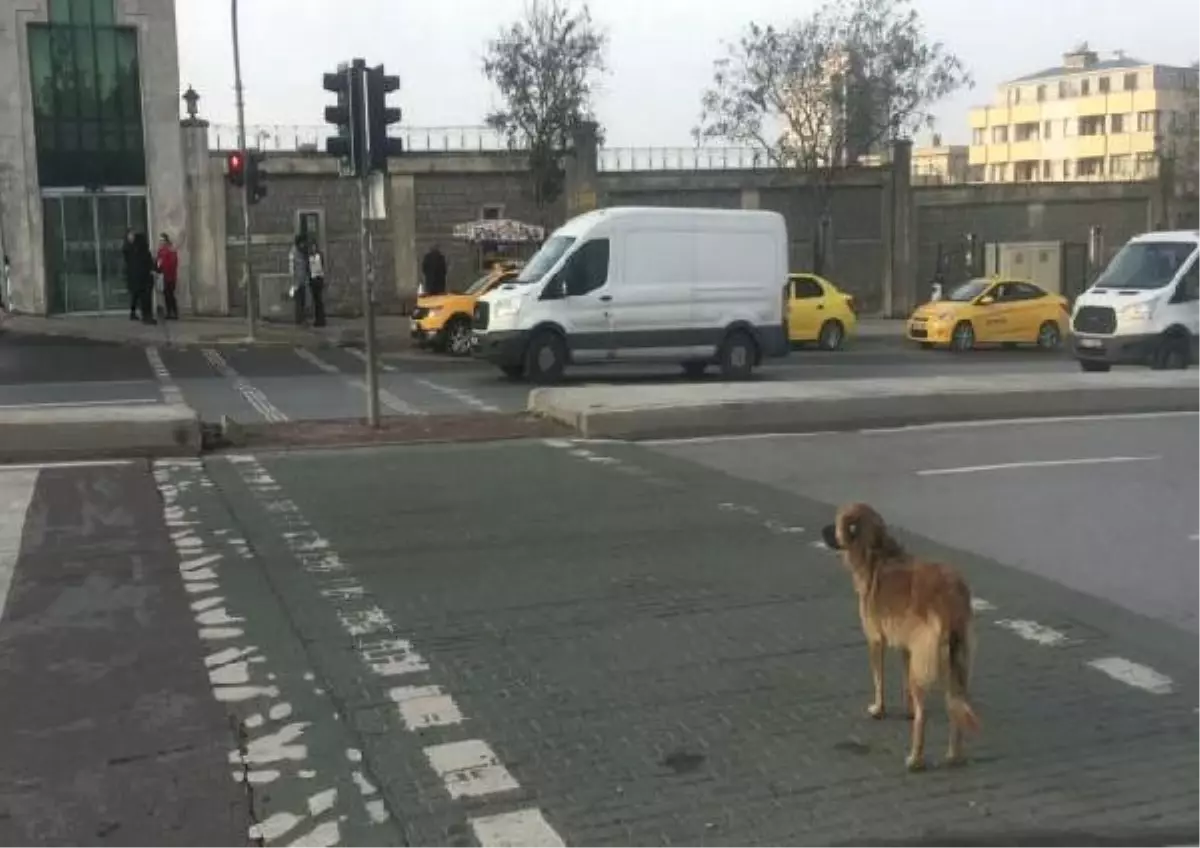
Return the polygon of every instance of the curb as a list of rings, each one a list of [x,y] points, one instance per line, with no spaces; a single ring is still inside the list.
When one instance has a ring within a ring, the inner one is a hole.
[[[1019,388],[1000,386],[994,378],[986,386],[904,390],[903,379],[838,382],[873,384],[858,395],[813,392],[807,397],[716,398],[672,405],[661,401],[608,406],[588,400],[588,389],[535,389],[530,394],[528,411],[572,428],[582,437],[630,440],[851,430],[961,421],[1076,416],[1130,413],[1197,411],[1200,395],[1196,380],[1189,375],[1174,379],[1153,379],[1140,386],[1135,381],[1085,380],[1073,384],[1064,380],[1045,380],[1046,384]]]
[[[0,410],[0,463],[61,460],[187,457],[199,456],[202,448],[201,423],[196,412],[183,404],[149,404],[98,408],[85,406],[63,407],[52,410],[36,409]]]

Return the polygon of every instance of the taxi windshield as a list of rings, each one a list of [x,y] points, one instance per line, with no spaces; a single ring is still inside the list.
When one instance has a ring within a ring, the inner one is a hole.
[[[945,300],[953,302],[968,302],[973,300],[982,294],[991,284],[989,280],[981,279],[974,279],[958,285],[946,296]]]

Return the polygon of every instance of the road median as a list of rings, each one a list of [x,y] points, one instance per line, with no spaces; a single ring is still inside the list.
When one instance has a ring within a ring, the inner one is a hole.
[[[533,389],[528,402],[529,412],[569,427],[585,438],[652,439],[785,432],[844,430],[966,420],[1196,410],[1200,396],[1195,372],[1130,371],[1104,374],[1064,373],[1042,374],[1005,374],[814,381],[685,384],[681,385],[558,387]]]
[[[0,409],[0,463],[96,459],[197,456],[201,449],[201,427],[198,415],[190,407],[180,404],[130,404],[126,405],[92,406],[84,405],[49,408],[32,407]]]

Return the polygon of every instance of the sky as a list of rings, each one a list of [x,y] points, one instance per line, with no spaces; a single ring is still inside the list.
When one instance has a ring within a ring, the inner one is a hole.
[[[321,88],[322,74],[357,56],[401,76],[402,88],[393,98],[403,110],[403,123],[417,128],[479,126],[497,97],[480,70],[486,43],[503,26],[521,17],[525,0],[240,0],[240,33],[247,125],[320,127],[332,95]],[[1148,62],[1185,65],[1200,57],[1200,4],[1191,0],[932,0],[914,0],[929,35],[964,60],[977,83],[936,105],[937,129],[948,143],[968,142],[967,109],[993,100],[995,87],[1006,80],[1058,64],[1062,53],[1083,40],[1104,55],[1119,49]],[[591,0],[592,16],[609,36],[608,71],[601,77],[596,107],[610,147],[690,147],[701,95],[712,76],[712,63],[750,22],[785,24],[814,10],[820,0]],[[215,124],[234,124],[235,112],[229,3],[224,0],[176,0],[182,87],[193,86],[201,96],[200,114]]]

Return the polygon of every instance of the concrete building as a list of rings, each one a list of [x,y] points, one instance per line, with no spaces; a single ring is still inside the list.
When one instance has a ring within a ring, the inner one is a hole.
[[[944,144],[940,136],[934,133],[931,145],[913,146],[911,181],[913,185],[953,185],[967,182],[969,170],[968,163],[969,149],[967,145]],[[876,167],[887,164],[887,157],[879,154],[870,154],[860,158],[859,164],[869,167]]]
[[[4,0],[0,5],[0,239],[12,265],[6,302],[19,311],[36,314],[124,311],[128,305],[121,258],[122,237],[127,227],[148,231],[152,242],[158,232],[170,232],[179,244],[184,272],[188,261],[174,0]]]
[[[1021,182],[1144,179],[1155,176],[1161,156],[1173,153],[1183,157],[1198,127],[1197,106],[1198,70],[1194,67],[1179,67],[1148,63],[1119,53],[1104,60],[1085,44],[1064,55],[1062,64],[1011,81],[999,87],[994,104],[971,109],[970,179],[980,182]]]

